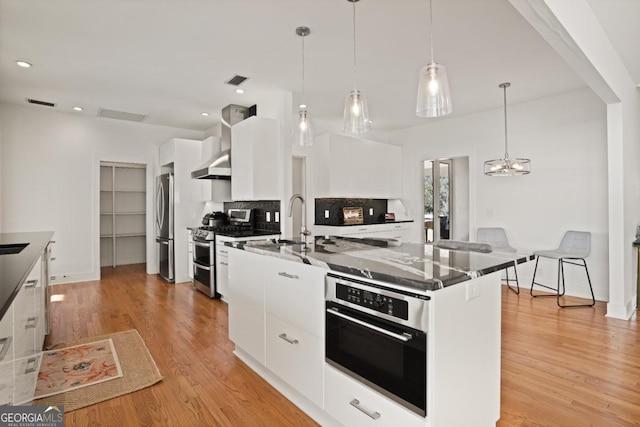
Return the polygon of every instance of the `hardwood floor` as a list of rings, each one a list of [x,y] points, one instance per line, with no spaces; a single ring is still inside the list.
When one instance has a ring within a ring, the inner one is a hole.
[[[102,269],[102,281],[53,286],[52,295],[64,296],[64,300],[51,303],[52,331],[46,343],[53,344],[134,328],[139,331],[164,377],[162,382],[146,389],[66,414],[65,425],[69,427],[90,425],[149,426],[305,426],[316,424],[233,355],[233,344],[227,339],[227,305],[194,291],[190,284],[168,285],[155,276],[146,275],[143,265]],[[599,302],[595,308],[558,309],[553,298],[531,298],[525,289],[519,296],[503,288],[502,394],[500,427],[521,426],[640,426],[640,330],[637,319],[622,321],[604,317],[605,305]]]

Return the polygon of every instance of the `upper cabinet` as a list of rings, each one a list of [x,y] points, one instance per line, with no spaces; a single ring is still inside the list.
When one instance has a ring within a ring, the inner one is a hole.
[[[333,134],[327,134],[317,137],[314,141],[315,174],[314,179],[315,197],[399,198],[402,196],[401,147],[368,140]]]
[[[175,203],[188,202],[186,203],[200,202],[210,200],[211,187],[206,185],[206,181],[191,178],[191,172],[197,168],[202,162],[201,158],[202,154],[202,141],[185,139],[174,138],[161,145],[159,151],[159,162],[161,166],[173,165],[174,181],[174,199]]]
[[[231,195],[233,200],[239,201],[262,200],[280,200],[281,186],[280,179],[282,164],[280,144],[280,125],[278,120],[254,116],[235,124],[231,128],[232,141],[231,148]]]

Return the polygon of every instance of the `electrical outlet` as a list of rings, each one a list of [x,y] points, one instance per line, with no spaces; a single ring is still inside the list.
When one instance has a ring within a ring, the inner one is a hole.
[[[369,215],[372,216],[374,215],[374,210],[373,208],[369,208]]]
[[[480,284],[475,281],[471,281],[466,284],[466,300],[468,301],[472,299],[477,298],[480,296]]]
[[[327,219],[328,219],[330,215],[330,211],[329,210],[325,210],[324,213],[324,218]]]
[[[279,212],[275,212],[275,222],[278,223],[280,219],[280,214]]]
[[[266,212],[266,222],[271,222],[271,212]]]

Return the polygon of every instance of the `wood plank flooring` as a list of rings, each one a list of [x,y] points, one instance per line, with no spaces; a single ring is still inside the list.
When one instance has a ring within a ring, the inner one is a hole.
[[[227,339],[227,305],[195,291],[189,283],[169,285],[154,276],[147,276],[142,265],[103,269],[101,281],[53,286],[51,294],[63,296],[65,300],[51,303],[52,330],[46,344],[54,344],[134,328],[139,331],[164,377],[162,382],[149,388],[66,414],[65,426],[311,426],[316,424],[233,355],[233,344]],[[604,317],[605,305],[599,302],[595,308],[558,309],[553,298],[531,298],[525,289],[519,296],[503,288],[502,394],[500,427],[523,426],[640,426],[640,330],[637,319],[622,321]]]

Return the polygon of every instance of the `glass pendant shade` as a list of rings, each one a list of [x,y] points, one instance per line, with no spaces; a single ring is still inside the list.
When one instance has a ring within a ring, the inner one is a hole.
[[[531,163],[529,159],[518,158],[512,159],[504,158],[506,159],[499,159],[489,160],[484,162],[484,174],[491,176],[516,176],[529,174],[531,170]]]
[[[419,80],[419,84],[417,98],[416,115],[420,117],[440,117],[452,113],[452,105],[446,69],[443,65],[432,62],[421,69]]]
[[[294,143],[300,146],[309,146],[313,145],[313,134],[309,115],[306,109],[301,108],[295,118],[294,133]]]
[[[356,134],[370,132],[370,122],[367,104],[365,94],[358,90],[355,89],[345,96],[344,120],[343,131]]]
[[[504,158],[498,159],[488,160],[484,162],[484,174],[490,176],[516,176],[529,174],[531,171],[531,163],[529,159],[521,158],[510,159],[508,151],[507,124],[507,109],[506,90],[510,85],[510,83],[503,83],[498,86],[503,89],[504,103],[504,122],[505,144],[505,153]]]

